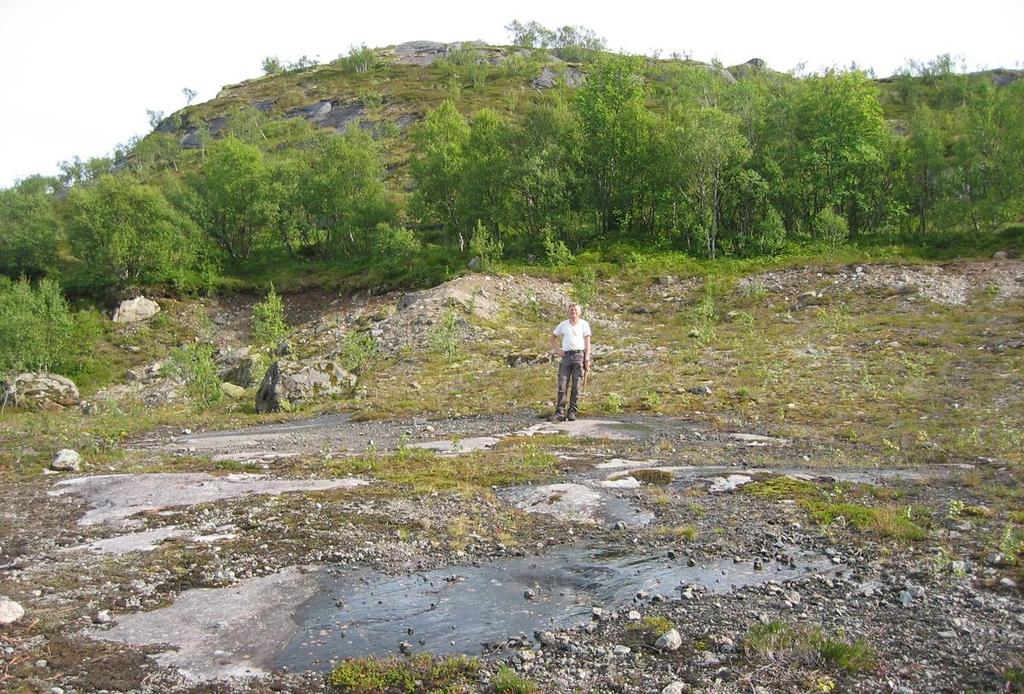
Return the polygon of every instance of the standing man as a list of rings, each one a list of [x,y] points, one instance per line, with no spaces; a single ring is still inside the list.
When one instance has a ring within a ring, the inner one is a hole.
[[[591,329],[588,321],[581,318],[582,310],[580,304],[568,304],[568,319],[561,322],[551,334],[551,349],[561,357],[558,373],[556,407],[554,421],[575,420],[577,415],[580,383],[584,373],[591,365]],[[566,392],[572,382],[567,412],[565,398]]]

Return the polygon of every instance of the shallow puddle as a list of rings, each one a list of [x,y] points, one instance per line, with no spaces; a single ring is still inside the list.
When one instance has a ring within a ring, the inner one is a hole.
[[[793,552],[796,568],[780,562],[766,563],[764,569],[754,570],[751,564],[723,561],[705,566],[687,567],[685,560],[638,555],[610,555],[598,549],[563,548],[544,556],[498,560],[479,567],[453,567],[411,576],[391,577],[372,571],[323,570],[319,591],[295,614],[300,627],[274,663],[295,670],[328,670],[338,659],[362,656],[396,654],[403,640],[412,645],[412,651],[477,654],[490,645],[500,645],[523,634],[533,639],[534,630],[566,628],[591,622],[593,608],[630,609],[640,591],[669,600],[681,600],[681,586],[697,584],[712,592],[725,592],[739,586],[775,581],[836,570],[829,559]]]
[[[116,615],[113,627],[87,629],[88,636],[130,644],[164,647],[157,660],[198,680],[267,672],[276,669],[327,671],[343,658],[396,655],[405,641],[413,652],[477,654],[523,636],[533,640],[535,630],[569,628],[590,623],[594,606],[610,611],[642,608],[646,599],[682,600],[686,586],[699,586],[715,594],[742,586],[839,571],[826,557],[788,548],[783,549],[795,562],[769,561],[762,569],[729,560],[689,568],[685,560],[649,555],[612,553],[599,547],[562,547],[542,556],[498,559],[479,566],[457,566],[396,577],[372,570],[331,567],[290,568],[271,576],[243,580],[227,588],[186,590],[172,606],[148,612]]]

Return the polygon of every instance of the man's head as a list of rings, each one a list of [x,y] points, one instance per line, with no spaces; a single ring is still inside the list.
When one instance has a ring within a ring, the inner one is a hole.
[[[567,314],[570,321],[575,323],[582,315],[582,308],[580,304],[570,303],[567,307]]]

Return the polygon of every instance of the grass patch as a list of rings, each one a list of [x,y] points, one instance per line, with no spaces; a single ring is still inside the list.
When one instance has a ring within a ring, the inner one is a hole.
[[[514,670],[504,665],[491,680],[491,684],[496,692],[503,694],[532,694],[537,691],[537,686],[530,680],[519,675]]]
[[[784,476],[779,476],[765,481],[752,483],[742,486],[741,490],[746,493],[763,498],[772,499],[811,499],[821,497],[822,491],[819,486],[809,481],[795,479]]]
[[[637,622],[630,623],[627,628],[627,631],[635,636],[641,641],[649,645],[653,645],[655,641],[668,631],[675,628],[675,624],[670,620],[662,616],[647,616]]]
[[[659,526],[654,531],[656,536],[666,539],[692,541],[698,537],[699,533],[697,528],[692,525],[681,525],[677,526]]]
[[[860,531],[903,541],[923,540],[927,535],[926,530],[913,521],[913,507],[873,507],[849,503],[837,503],[809,501],[802,504],[810,513],[813,520],[821,524],[830,525],[836,523],[844,523]]]
[[[381,481],[410,488],[416,493],[451,490],[472,493],[485,489],[550,479],[558,473],[557,458],[552,454],[531,445],[518,449],[503,449],[499,452],[487,451],[444,456],[423,449],[403,448],[390,455],[374,455],[333,460],[328,466],[331,472],[340,476],[349,475],[371,476]]]
[[[673,479],[672,474],[666,471],[654,469],[641,469],[630,472],[630,475],[642,483],[664,486],[670,484]]]
[[[474,681],[480,668],[478,659],[461,656],[455,656],[437,660],[428,654],[418,654],[404,660],[396,658],[380,659],[370,657],[347,660],[334,669],[328,677],[328,683],[342,692],[353,694],[403,694],[422,691],[437,692],[459,692]]]
[[[830,636],[815,628],[794,627],[778,622],[753,626],[744,637],[744,649],[748,656],[760,657],[773,662],[783,662],[815,668],[825,668],[850,672],[869,672],[877,666],[877,652],[866,639],[845,640],[841,634]]]

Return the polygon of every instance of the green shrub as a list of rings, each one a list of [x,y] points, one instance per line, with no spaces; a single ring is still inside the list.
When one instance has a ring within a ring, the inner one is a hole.
[[[393,270],[409,266],[419,255],[423,249],[423,244],[411,229],[380,222],[376,227],[371,247],[374,259],[379,261],[382,266]]]
[[[199,235],[194,223],[170,204],[160,189],[137,182],[127,175],[103,175],[95,184],[74,187],[68,197],[65,213],[68,237],[75,255],[82,263],[79,273],[82,285],[95,289],[111,286],[124,287],[172,283],[180,286],[186,283],[187,273],[198,265]]]
[[[253,306],[251,328],[253,344],[262,349],[273,350],[288,333],[288,327],[284,318],[283,304],[279,295],[275,291],[272,282],[264,301],[258,303]]]
[[[44,278],[34,288],[24,277],[15,283],[0,277],[0,360],[0,371],[48,371],[65,358],[70,341],[73,323],[65,300],[58,283]]]
[[[340,350],[339,359],[342,366],[349,371],[356,373],[360,371],[377,356],[378,348],[375,338],[368,332],[360,332],[354,331],[346,334],[342,341]]]
[[[563,241],[556,236],[549,226],[544,230],[543,241],[542,240],[546,259],[548,264],[557,267],[571,265],[574,261],[574,256]]]
[[[814,231],[816,236],[832,246],[838,246],[845,242],[849,236],[849,229],[847,220],[830,208],[824,208],[816,216],[814,222]]]
[[[610,392],[606,395],[605,402],[605,407],[609,413],[616,414],[621,412],[625,403],[623,397],[618,393],[614,392]]]
[[[375,52],[364,44],[357,46],[351,46],[347,56],[341,57],[334,63],[347,73],[362,74],[367,73],[373,70],[382,63]]]
[[[572,284],[571,294],[573,301],[581,305],[585,309],[593,303],[598,294],[595,271],[591,268],[587,267],[582,269]]]
[[[495,265],[500,259],[504,250],[502,241],[493,235],[482,222],[478,221],[469,243],[470,255],[480,259],[480,269],[485,271],[493,269]]]
[[[458,319],[453,306],[449,306],[442,315],[438,323],[433,326],[428,335],[428,343],[432,352],[441,356],[448,362],[454,361],[461,351],[461,332]]]
[[[395,658],[381,659],[369,657],[346,660],[336,667],[327,678],[329,684],[348,694],[410,694],[414,692],[455,692],[464,691],[466,686],[473,681],[480,667],[478,659],[458,655],[435,661],[429,654],[418,654],[404,660]]]
[[[531,694],[537,691],[536,685],[530,680],[519,675],[513,670],[507,666],[502,666],[492,679],[491,683],[495,691],[501,694]]]
[[[186,392],[198,409],[205,409],[219,402],[223,397],[218,370],[213,358],[214,349],[212,345],[199,343],[173,349],[161,369],[161,375],[179,378],[185,383]]]
[[[662,635],[675,628],[675,624],[665,616],[651,616],[645,617],[639,621],[629,624],[627,631],[638,635],[643,643],[649,645],[653,645]]]

